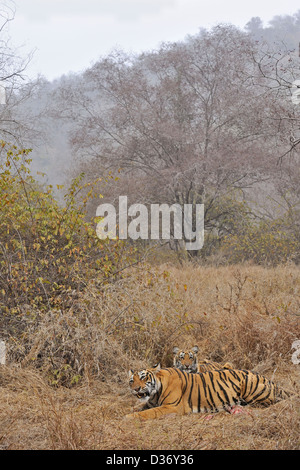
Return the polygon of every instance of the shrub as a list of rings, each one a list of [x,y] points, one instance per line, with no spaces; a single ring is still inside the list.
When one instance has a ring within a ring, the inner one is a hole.
[[[225,237],[222,248],[228,260],[233,263],[240,263],[246,261],[251,260],[256,264],[266,264],[274,266],[289,261],[298,261],[300,252],[300,244],[298,239],[293,232],[289,231],[286,219],[277,219],[269,222],[263,220],[258,223],[254,221],[245,223],[244,227],[229,236]]]
[[[64,204],[59,204],[54,195],[54,188],[50,185],[41,185],[35,180],[30,171],[30,150],[18,149],[1,141],[0,166],[0,311],[2,315],[2,327],[14,334],[21,332],[24,319],[24,312],[31,316],[31,321],[36,321],[43,311],[53,308],[60,309],[70,308],[76,297],[84,290],[88,280],[94,279],[101,283],[110,278],[115,271],[120,271],[124,263],[128,262],[127,253],[120,241],[99,240],[96,234],[95,225],[96,219],[87,221],[86,210],[87,201],[99,195],[94,192],[95,183],[82,184],[83,174],[73,180],[64,197]],[[64,186],[57,186],[61,190]]]

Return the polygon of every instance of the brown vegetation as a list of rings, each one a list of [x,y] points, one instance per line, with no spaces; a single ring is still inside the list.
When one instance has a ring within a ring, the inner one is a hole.
[[[30,83],[19,90],[16,86],[26,64],[18,59],[6,40],[0,43],[0,63],[9,96],[0,116],[2,135],[13,139],[12,145],[0,139],[0,338],[7,344],[7,365],[0,365],[0,448],[5,449],[179,449],[299,449],[299,365],[292,362],[292,342],[300,339],[299,308],[300,217],[299,158],[299,111],[290,98],[291,86],[299,70],[299,58],[289,51],[271,50],[234,27],[221,25],[177,44],[165,44],[157,51],[134,56],[119,51],[98,62],[75,80],[64,80],[51,97],[52,107],[40,114],[55,117],[55,130],[65,120],[73,153],[84,158],[72,163],[75,178],[69,186],[44,184],[31,175],[29,149],[19,149],[19,142],[35,128],[33,120],[15,118],[14,107],[33,91]],[[248,408],[245,414],[230,415],[221,412],[208,421],[201,416],[168,416],[150,423],[128,422],[123,418],[136,404],[129,392],[127,371],[161,362],[163,366],[172,366],[172,346],[189,347],[198,344],[200,357],[260,372],[293,393],[292,397],[266,409]],[[123,193],[134,203],[205,204],[205,245],[201,252],[193,251],[189,255],[171,234],[170,246],[176,253],[161,248],[161,252],[144,240],[99,240],[95,228],[99,218],[94,216],[103,193],[104,201],[115,202]],[[56,134],[49,146],[58,149],[59,138]],[[56,166],[64,152],[62,147],[57,151]],[[13,14],[0,27],[2,33]],[[148,264],[140,262],[148,256]]]
[[[3,449],[157,449],[173,450],[224,449],[299,449],[299,365],[293,364],[291,358],[293,341],[300,337],[299,309],[299,268],[292,266],[282,266],[271,269],[253,266],[211,267],[186,267],[140,265],[127,271],[124,278],[100,291],[92,283],[64,316],[53,310],[43,317],[31,336],[25,331],[27,354],[22,356],[21,338],[18,345],[10,341],[8,357],[15,360],[0,368],[0,444]],[[166,366],[172,364],[172,347],[179,342],[181,346],[199,344],[200,356],[214,360],[233,362],[236,367],[257,370],[296,395],[266,409],[248,408],[249,413],[240,415],[217,414],[210,421],[202,418],[206,415],[173,416],[165,417],[152,422],[129,422],[123,418],[136,404],[129,392],[127,374],[128,368],[144,367],[159,361]],[[17,345],[19,356],[15,352]]]

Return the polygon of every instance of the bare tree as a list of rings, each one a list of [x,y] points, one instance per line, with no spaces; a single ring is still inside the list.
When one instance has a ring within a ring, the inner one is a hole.
[[[137,179],[144,190],[140,194],[140,202],[150,201],[154,202],[205,203],[205,227],[212,230],[218,230],[225,211],[230,209],[222,207],[222,199],[237,190],[242,191],[256,183],[268,180],[285,145],[283,135],[287,129],[277,125],[286,109],[282,96],[276,96],[266,83],[266,77],[261,66],[263,61],[258,45],[246,34],[231,26],[219,26],[210,31],[203,31],[181,43],[163,45],[158,51],[134,57],[117,51],[96,64],[83,75],[82,80],[77,88],[61,88],[59,99],[63,106],[59,113],[68,119],[72,118],[77,124],[71,138],[74,150],[84,158],[85,165],[88,160],[92,172],[122,169],[126,177],[127,193],[134,191]]]
[[[19,112],[18,107],[33,93],[33,84],[30,84],[26,79],[25,71],[32,57],[32,53],[23,57],[19,50],[12,45],[8,30],[9,23],[14,20],[15,14],[15,6],[14,2],[9,0],[5,2],[1,2],[0,13],[0,80],[2,95],[5,95],[5,99],[0,106],[0,139],[22,145],[22,139],[28,132],[31,127],[30,123],[26,118],[22,119]]]

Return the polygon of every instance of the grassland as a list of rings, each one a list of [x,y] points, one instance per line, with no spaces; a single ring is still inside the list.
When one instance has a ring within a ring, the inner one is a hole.
[[[187,265],[176,267],[170,264],[157,266],[141,264],[125,272],[119,280],[101,289],[92,281],[64,312],[52,309],[39,317],[39,321],[25,322],[23,337],[8,343],[8,361],[6,366],[0,366],[0,449],[10,449],[200,450],[205,449],[295,450],[300,448],[300,365],[292,363],[292,342],[300,338],[300,269],[292,265],[269,268],[247,265],[224,267],[194,267]],[[199,345],[199,357],[220,361],[230,361],[238,368],[246,368],[260,372],[296,395],[289,399],[264,409],[247,407],[247,413],[235,415],[219,413],[209,420],[204,419],[206,415],[166,416],[152,422],[129,421],[123,418],[136,404],[128,390],[127,369],[143,367],[159,362],[164,366],[172,365],[172,346],[188,346]],[[30,314],[24,310],[24,318]]]

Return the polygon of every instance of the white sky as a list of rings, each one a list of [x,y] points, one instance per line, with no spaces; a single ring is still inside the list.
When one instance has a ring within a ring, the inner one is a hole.
[[[219,23],[230,23],[243,27],[254,16],[258,16],[266,23],[276,15],[292,15],[300,9],[300,0],[251,0],[247,2],[240,0],[14,0],[16,7],[15,19],[10,24],[10,34],[12,42],[15,46],[22,46],[23,53],[36,49],[32,62],[27,70],[28,75],[32,78],[39,73],[51,80],[69,72],[80,72],[98,60],[100,56],[107,55],[114,47],[119,47],[128,52],[140,52],[157,48],[161,42],[181,40],[188,34],[196,34],[200,27],[209,28]],[[0,6],[11,1],[13,0],[0,0]]]

